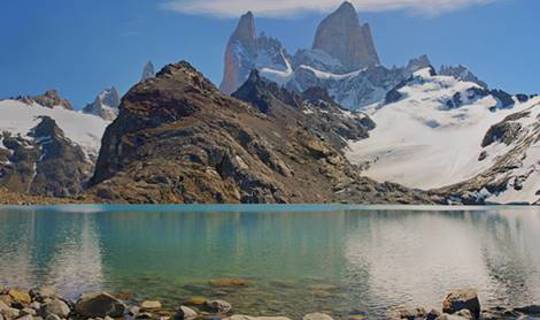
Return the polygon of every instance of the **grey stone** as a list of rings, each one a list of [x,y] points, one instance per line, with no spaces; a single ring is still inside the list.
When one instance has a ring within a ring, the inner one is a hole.
[[[227,313],[232,310],[232,305],[226,301],[222,300],[207,300],[205,304],[209,311],[217,313]]]
[[[68,305],[63,301],[59,299],[52,299],[51,301],[43,306],[44,312],[45,315],[52,314],[58,315],[62,318],[66,318],[70,313],[70,309]]]
[[[43,299],[56,297],[57,293],[55,289],[51,287],[43,287],[39,288],[35,288],[31,290],[29,292],[31,296],[34,300],[43,301]]]
[[[181,306],[178,310],[176,316],[180,319],[193,319],[197,317],[198,315],[198,313],[192,309],[186,306]]]
[[[426,320],[435,320],[439,317],[441,316],[441,312],[437,311],[439,310],[432,309],[426,316]]]
[[[132,306],[128,308],[128,314],[132,316],[134,316],[138,314],[139,314],[140,310],[140,307],[136,306]]]
[[[85,294],[78,300],[75,306],[75,311],[80,315],[86,317],[106,317],[104,316],[118,317],[122,316],[125,310],[125,307],[123,303],[108,293],[103,292],[101,293]]]
[[[540,315],[540,305],[531,305],[529,306],[519,307],[514,309],[515,311],[528,315]]]

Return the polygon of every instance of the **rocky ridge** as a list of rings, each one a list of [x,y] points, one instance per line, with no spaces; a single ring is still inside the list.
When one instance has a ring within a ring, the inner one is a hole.
[[[155,203],[277,203],[338,202],[342,201],[368,203],[429,203],[438,200],[429,194],[407,189],[395,184],[380,184],[359,176],[359,171],[347,161],[339,149],[325,138],[337,134],[333,129],[319,135],[315,134],[306,119],[312,119],[295,104],[295,97],[277,89],[256,92],[266,86],[257,84],[247,92],[237,94],[250,99],[251,105],[223,94],[186,61],[166,66],[153,78],[137,85],[123,98],[119,116],[106,130],[90,193],[107,202]],[[363,116],[357,118],[341,113],[348,121],[339,120],[342,124],[366,121]],[[349,132],[364,137],[368,130],[364,127],[361,134]]]
[[[71,103],[66,99],[62,98],[57,90],[47,90],[44,94],[36,96],[23,96],[15,98],[15,100],[18,100],[24,103],[29,105],[36,104],[49,108],[62,107],[68,110],[73,110]]]
[[[324,88],[337,103],[351,110],[361,109],[378,102],[395,86],[412,75],[415,71],[430,66],[430,61],[425,55],[411,61],[408,66],[400,68],[388,68],[381,66],[368,24],[361,25],[356,11],[352,3],[346,2],[321,22],[318,28],[312,49],[299,49],[294,56],[290,56],[279,41],[264,35],[256,36],[255,18],[251,12],[242,17],[226,48],[224,78],[220,89],[229,95],[238,88],[247,80],[251,70],[257,69],[261,76],[300,94],[313,87]]]

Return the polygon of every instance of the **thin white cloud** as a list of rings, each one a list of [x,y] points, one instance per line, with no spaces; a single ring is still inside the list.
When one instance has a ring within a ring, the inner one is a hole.
[[[166,9],[189,14],[202,14],[229,17],[236,17],[250,10],[259,16],[278,17],[285,15],[292,15],[305,12],[327,12],[337,7],[343,0],[169,0],[162,5]],[[473,5],[487,4],[496,0],[350,0],[360,12],[373,12],[393,10],[407,10],[415,13],[433,15],[454,10]]]

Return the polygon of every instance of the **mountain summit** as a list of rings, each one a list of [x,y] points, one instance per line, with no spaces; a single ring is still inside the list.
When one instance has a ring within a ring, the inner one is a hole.
[[[338,9],[323,20],[318,27],[312,49],[324,51],[334,58],[338,59],[348,71],[352,71],[380,64],[379,58],[373,40],[369,24],[361,24],[354,6],[349,2],[344,2]]]
[[[241,17],[235,30],[229,40],[226,48],[225,57],[224,75],[220,90],[227,94],[231,94],[243,84],[248,78],[251,71],[263,67],[268,67],[283,72],[290,69],[289,57],[280,42],[263,34],[257,36],[254,15],[250,12],[248,12]]]

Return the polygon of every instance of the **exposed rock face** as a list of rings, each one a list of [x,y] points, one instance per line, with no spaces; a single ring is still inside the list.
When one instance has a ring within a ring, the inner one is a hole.
[[[61,97],[58,91],[53,89],[47,91],[42,95],[36,96],[30,97],[32,96],[19,97],[16,99],[24,102],[28,104],[37,103],[41,105],[49,108],[53,108],[59,106],[69,110],[73,110],[71,103],[68,100]]]
[[[229,39],[226,49],[225,56],[224,76],[220,88],[224,93],[229,94],[233,93],[248,77],[252,70],[263,67],[271,67],[275,69],[284,71],[290,68],[290,58],[278,40],[268,37],[262,34],[257,38],[254,18],[253,13],[249,12],[241,17],[236,29]]]
[[[96,98],[94,102],[85,106],[82,111],[85,113],[95,115],[100,117],[107,121],[111,121],[115,119],[118,113],[118,107],[120,104],[120,95],[115,87],[112,87],[101,92]]]
[[[303,116],[303,103],[298,104],[294,95],[279,91],[263,91],[264,86],[253,86],[254,92],[243,92],[243,96],[254,98],[256,107],[224,95],[186,61],[166,67],[154,78],[137,85],[124,97],[118,118],[109,126],[105,134],[90,193],[106,202],[159,203],[276,203],[322,202],[393,203],[413,202],[422,203],[434,201],[429,194],[410,190],[394,184],[379,184],[359,176],[358,170],[350,164],[336,147],[324,138],[331,133],[316,135],[312,126],[304,121],[312,119]],[[265,108],[260,108],[259,100],[267,104]]]
[[[29,140],[18,136],[12,136],[6,132],[0,134],[0,139],[7,149],[0,149],[0,185],[4,186],[11,191],[36,195],[62,197],[78,195],[82,192],[84,182],[91,176],[92,164],[86,157],[81,148],[65,137],[63,131],[58,127],[53,119],[43,116],[39,124],[29,133],[33,140]]]
[[[141,78],[141,82],[154,77],[155,75],[155,68],[152,62],[150,61],[148,61],[144,66]]]
[[[329,95],[325,88],[313,87],[299,94],[286,90],[271,82],[260,77],[257,71],[253,71],[248,80],[233,96],[239,99],[250,103],[255,106],[262,112],[273,117],[278,121],[285,123],[293,121],[305,124],[306,129],[315,135],[323,138],[339,151],[347,145],[346,141],[364,139],[369,137],[369,131],[375,127],[375,123],[366,115],[360,112],[349,112],[341,108]]]
[[[417,71],[422,69],[431,67],[431,62],[428,56],[426,55],[419,56],[421,57],[411,59],[408,64],[406,68],[410,73],[413,73]]]
[[[448,66],[442,65],[438,73],[439,75],[450,76],[454,77],[461,80],[475,83],[486,89],[488,88],[488,84],[481,80],[475,75],[466,67],[461,65],[457,66]]]
[[[341,62],[347,71],[352,71],[368,67],[377,66],[380,62],[373,40],[369,24],[361,25],[356,11],[352,4],[348,2],[344,2],[337,10],[322,21],[317,30],[313,46],[313,49],[321,50],[327,53]]]

